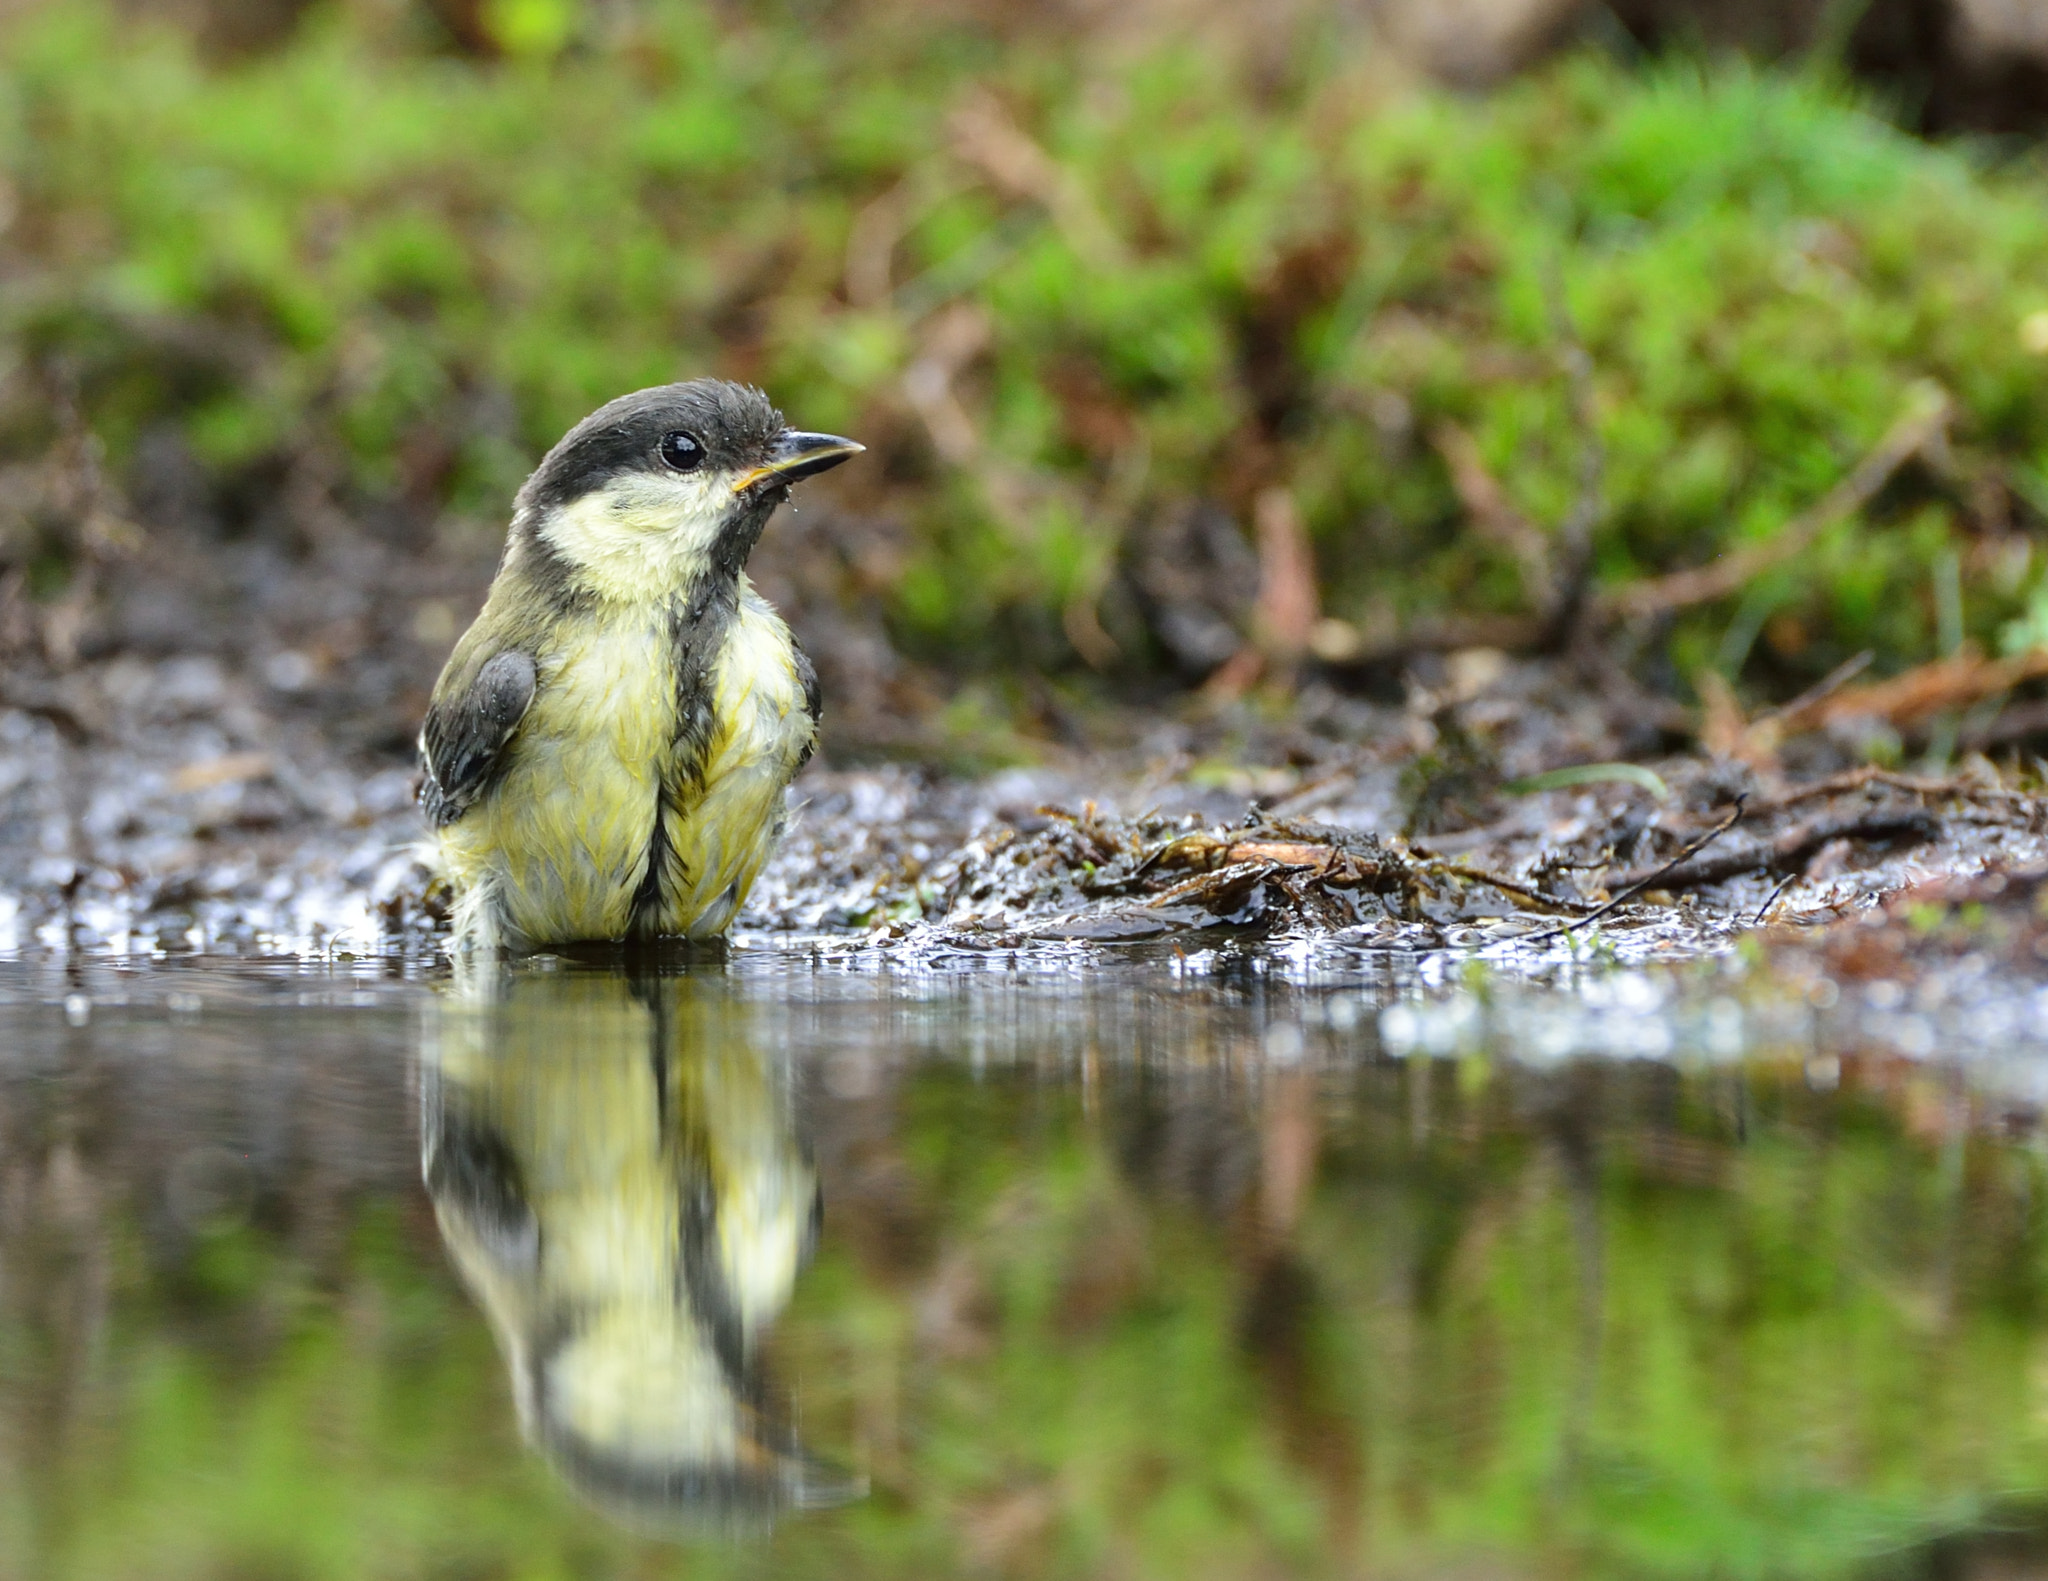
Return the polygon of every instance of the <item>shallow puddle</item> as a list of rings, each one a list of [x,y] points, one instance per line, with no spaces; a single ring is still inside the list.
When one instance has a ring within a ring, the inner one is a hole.
[[[1538,999],[1473,1001],[1354,965],[1291,971],[1275,957],[1037,955],[1030,969],[898,970],[874,958],[744,949],[727,961],[634,968],[549,960],[483,983],[377,962],[18,963],[0,970],[0,1565],[7,1578],[754,1576],[2015,1576],[2048,1564],[2048,1161],[2032,1086],[2006,1060],[1844,1047],[1715,997],[1678,1012],[1641,988],[1581,996],[1655,1059],[1579,1052]]]

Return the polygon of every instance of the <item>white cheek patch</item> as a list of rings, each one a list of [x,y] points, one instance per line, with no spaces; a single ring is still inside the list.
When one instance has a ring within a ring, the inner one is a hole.
[[[724,471],[668,475],[636,473],[613,481],[600,491],[552,511],[539,527],[540,537],[602,597],[626,599],[682,589],[703,568],[722,523],[733,506],[734,475]]]

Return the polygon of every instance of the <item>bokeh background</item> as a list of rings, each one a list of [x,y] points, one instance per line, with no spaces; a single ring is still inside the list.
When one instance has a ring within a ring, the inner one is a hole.
[[[1392,697],[1418,660],[1477,645],[1527,653],[1560,643],[1558,588],[1584,572],[1608,593],[1778,535],[1937,387],[1956,404],[1948,430],[1803,554],[1722,595],[1627,622],[1608,650],[1659,698],[1689,708],[1707,671],[1752,707],[1790,696],[1866,648],[1881,675],[1951,653],[2033,647],[2048,486],[2048,9],[2032,0],[1273,0],[1005,5],[943,0],[717,6],[628,0],[198,0],[142,5],[12,3],[0,21],[0,633],[15,706],[63,711],[62,676],[110,658],[207,653],[353,750],[403,755],[441,657],[482,596],[518,480],[565,426],[619,391],[707,371],[760,383],[798,423],[859,436],[873,454],[807,491],[763,546],[757,574],[820,660],[830,708],[829,758],[901,752],[984,763],[1085,732],[1096,704],[1297,695],[1301,686]]]

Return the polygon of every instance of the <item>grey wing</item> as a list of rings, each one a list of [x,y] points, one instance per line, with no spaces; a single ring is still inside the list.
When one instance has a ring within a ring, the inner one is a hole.
[[[424,774],[419,802],[430,824],[439,829],[457,821],[486,790],[504,767],[506,745],[531,703],[537,686],[534,659],[522,652],[508,649],[493,656],[479,670],[465,693],[435,699],[419,737]]]

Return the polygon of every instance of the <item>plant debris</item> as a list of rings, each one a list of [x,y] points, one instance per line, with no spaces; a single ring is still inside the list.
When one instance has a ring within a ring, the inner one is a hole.
[[[1857,773],[1772,795],[1696,805],[1713,766],[1679,763],[1668,773],[1695,805],[1664,808],[1631,781],[1545,793],[1542,817],[1470,835],[1464,852],[1359,828],[1251,812],[1235,824],[1049,805],[985,824],[955,851],[899,882],[881,881],[869,898],[872,945],[913,938],[933,946],[990,949],[1046,940],[1121,943],[1221,928],[1262,936],[1371,934],[1388,947],[1437,948],[1449,927],[1489,924],[1485,939],[1517,938],[1528,948],[1592,929],[1625,932],[1684,918],[1702,948],[1714,948],[1763,901],[1773,917],[1818,923],[1850,915],[1931,870],[1974,868],[2048,854],[2042,798],[1985,780]]]
[[[1665,954],[1723,950],[1733,935],[1760,924],[1831,925],[1924,882],[2048,863],[2048,803],[2025,773],[1970,758],[1959,772],[1910,774],[1864,764],[1798,776],[1780,765],[1692,755],[1627,760],[1639,692],[1557,684],[1573,662],[1464,653],[1416,676],[1405,705],[1370,705],[1305,690],[1285,715],[1262,715],[1250,701],[1168,718],[1128,719],[1127,744],[1049,752],[1042,766],[977,777],[902,768],[813,767],[796,788],[800,815],[741,918],[741,938],[811,939],[832,950],[988,950],[1226,936],[1249,940],[1330,939],[1373,950],[1515,947],[1526,960],[1598,946]],[[405,768],[325,726],[321,708],[205,654],[149,663],[125,657],[51,676],[39,706],[0,704],[0,947],[84,951],[438,951],[444,918],[431,890]]]

